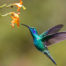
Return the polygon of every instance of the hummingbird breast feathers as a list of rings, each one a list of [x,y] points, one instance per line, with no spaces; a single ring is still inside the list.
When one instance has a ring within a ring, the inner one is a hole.
[[[35,39],[34,40],[34,44],[37,49],[41,51],[45,50],[44,49],[44,45],[42,41],[40,40],[42,39],[37,39],[39,38]]]

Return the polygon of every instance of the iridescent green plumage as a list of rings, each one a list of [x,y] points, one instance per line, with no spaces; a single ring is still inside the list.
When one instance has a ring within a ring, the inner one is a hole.
[[[24,24],[21,24],[25,26],[29,29],[29,30],[33,38],[33,41],[35,46],[38,50],[42,52],[50,59],[51,59],[51,60],[55,65],[56,63],[51,56],[48,50],[47,46],[49,46],[54,43],[57,43],[58,42],[66,39],[66,32],[62,32],[56,33],[64,26],[61,24],[57,25],[54,27],[50,29],[45,32],[43,32],[43,33],[39,35],[36,29],[37,28],[33,28],[28,26]]]

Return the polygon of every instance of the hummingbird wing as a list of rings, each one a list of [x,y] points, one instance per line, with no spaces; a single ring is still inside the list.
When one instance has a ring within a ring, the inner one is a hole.
[[[42,39],[42,41],[45,41],[45,43],[47,46],[57,43],[61,41],[66,40],[66,32],[61,32],[53,34],[47,36]]]
[[[61,24],[58,24],[60,25],[57,25],[51,28],[47,31],[42,33],[41,35],[40,33],[40,37],[43,37],[47,35],[56,33],[65,25]]]

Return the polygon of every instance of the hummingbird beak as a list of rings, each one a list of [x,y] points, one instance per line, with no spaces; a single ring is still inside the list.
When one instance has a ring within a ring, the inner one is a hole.
[[[25,24],[20,24],[28,28],[31,28],[29,26]]]

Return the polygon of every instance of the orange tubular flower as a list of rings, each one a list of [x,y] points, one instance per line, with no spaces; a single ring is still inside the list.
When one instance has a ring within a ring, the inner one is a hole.
[[[20,12],[16,13],[14,12],[11,12],[7,13],[3,15],[0,16],[4,16],[11,15],[12,20],[11,23],[12,28],[14,28],[14,24],[16,23],[18,28],[19,26],[19,16]]]
[[[18,7],[17,11],[20,11],[21,8],[23,3],[22,0],[20,0],[20,3],[16,3],[14,4]]]
[[[20,13],[11,12],[10,15],[11,13],[11,19],[12,17],[11,25],[13,29],[14,27],[15,22],[16,23],[18,28],[19,26],[19,15]]]
[[[23,10],[27,9],[23,6],[23,1],[21,0],[19,1],[21,2],[17,3],[11,4],[6,7],[10,7],[11,5],[11,7],[16,6],[18,7],[17,11],[21,11],[20,10],[22,6]]]

